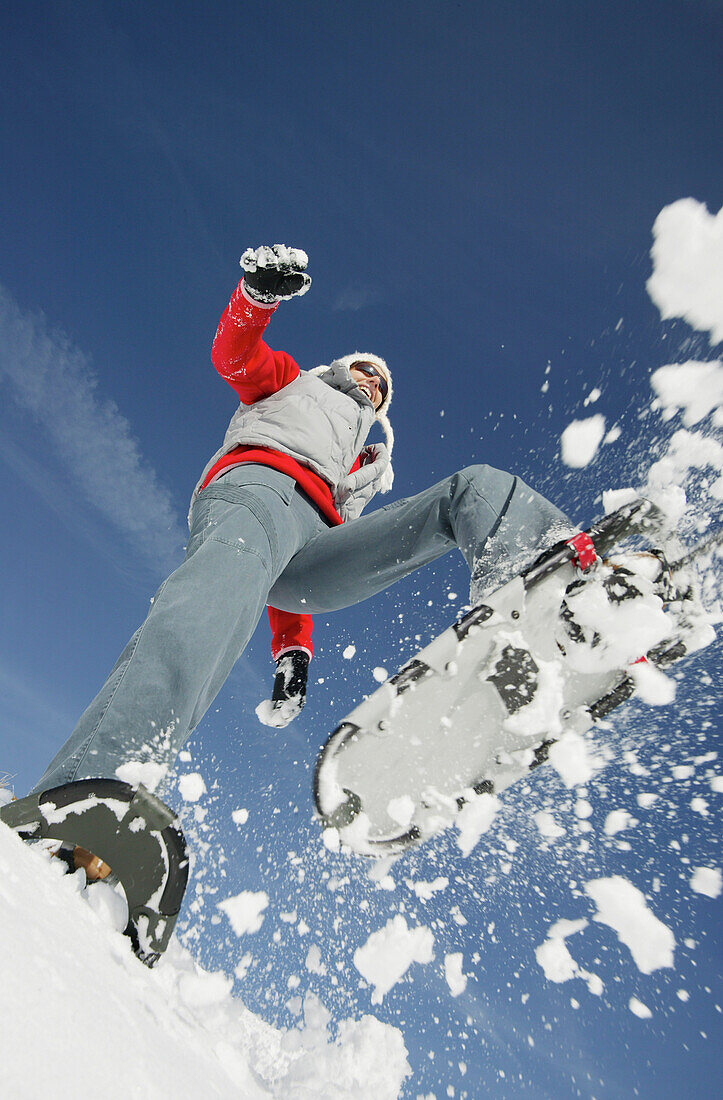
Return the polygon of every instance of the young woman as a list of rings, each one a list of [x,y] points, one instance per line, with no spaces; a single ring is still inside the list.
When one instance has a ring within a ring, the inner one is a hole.
[[[212,352],[213,365],[241,399],[222,444],[205,469],[192,498],[189,540],[184,560],[157,592],[146,619],[124,649],[107,680],[33,790],[90,777],[128,778],[137,763],[155,764],[162,774],[203,716],[241,654],[268,604],[273,633],[272,651],[280,665],[270,718],[281,725],[301,709],[311,648],[311,614],[352,606],[455,547],[465,556],[478,592],[488,569],[533,552],[571,526],[560,511],[514,476],[485,465],[471,465],[416,495],[361,516],[362,510],[376,492],[390,490],[393,435],[387,417],[392,395],[391,373],[382,358],[358,352],[307,373],[287,353],[274,351],[261,338],[280,300],[305,293],[310,283],[305,253],[276,245],[245,252],[241,262],[245,273],[220,321]],[[381,422],[388,444],[364,445],[375,420]]]

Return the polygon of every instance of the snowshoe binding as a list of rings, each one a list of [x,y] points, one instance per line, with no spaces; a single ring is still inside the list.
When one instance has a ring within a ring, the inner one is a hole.
[[[135,787],[121,781],[100,778],[81,780],[59,786],[0,807],[0,819],[26,841],[53,840],[61,842],[71,870],[79,863],[73,856],[73,848],[81,849],[109,867],[113,880],[118,880],[125,894],[129,918],[124,932],[131,940],[135,954],[148,966],[153,966],[168,946],[180,909],[188,878],[188,857],[184,836],[172,811],[142,785]]]

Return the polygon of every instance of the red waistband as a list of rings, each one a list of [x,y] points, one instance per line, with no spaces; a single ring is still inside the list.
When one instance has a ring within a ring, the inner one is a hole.
[[[332,525],[340,525],[342,521],[334,506],[330,488],[322,478],[307,467],[303,466],[290,456],[272,449],[249,446],[239,446],[228,452],[214,464],[201,485],[201,491],[228,469],[244,463],[255,463],[271,467],[293,478],[302,490],[319,508]]]

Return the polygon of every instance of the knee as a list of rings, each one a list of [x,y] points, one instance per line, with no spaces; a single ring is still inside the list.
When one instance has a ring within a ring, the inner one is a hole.
[[[508,493],[515,482],[515,477],[509,473],[486,464],[473,464],[460,470],[458,476],[461,481],[474,488],[487,499],[490,495],[496,496],[501,492]]]

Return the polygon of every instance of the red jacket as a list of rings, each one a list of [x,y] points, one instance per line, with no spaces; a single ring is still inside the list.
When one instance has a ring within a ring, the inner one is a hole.
[[[296,378],[301,368],[288,353],[273,350],[262,339],[263,333],[276,307],[254,303],[243,293],[241,280],[219,322],[211,353],[213,366],[235,391],[243,404],[249,405],[278,391]],[[250,462],[270,466],[294,478],[299,486],[320,509],[332,526],[343,522],[334,506],[330,487],[321,477],[288,455],[268,448],[240,446],[224,455],[209,471],[201,486],[201,490],[228,468]],[[310,615],[296,614],[269,607],[268,612],[272,633],[271,653],[275,660],[289,650],[302,648],[311,656],[313,652],[312,639],[313,621]],[[358,459],[351,469],[358,469]]]

